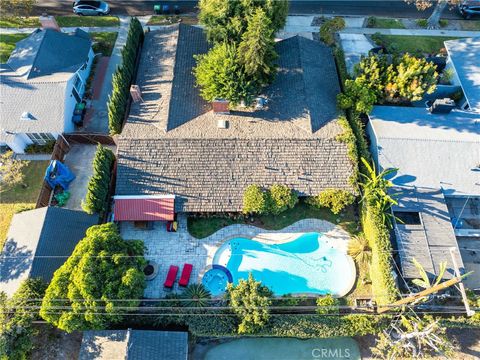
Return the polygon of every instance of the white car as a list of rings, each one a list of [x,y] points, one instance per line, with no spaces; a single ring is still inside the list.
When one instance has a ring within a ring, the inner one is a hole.
[[[97,1],[81,0],[73,2],[73,12],[78,15],[84,16],[95,16],[100,15],[98,16],[108,15],[110,12],[110,7],[106,2],[102,1]]]

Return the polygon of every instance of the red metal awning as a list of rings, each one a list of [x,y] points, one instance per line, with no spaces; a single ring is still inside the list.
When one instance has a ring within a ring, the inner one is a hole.
[[[170,196],[114,196],[114,221],[174,221],[174,195]]]

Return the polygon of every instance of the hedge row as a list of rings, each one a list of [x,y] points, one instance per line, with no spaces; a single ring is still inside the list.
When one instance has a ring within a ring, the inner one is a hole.
[[[115,157],[113,153],[110,149],[106,148],[99,144],[93,161],[93,174],[90,179],[88,184],[87,193],[85,199],[82,203],[82,209],[89,214],[106,212],[107,204],[107,198],[109,190],[112,169]]]
[[[125,46],[122,51],[122,64],[118,67],[113,75],[112,82],[113,88],[108,101],[108,114],[110,135],[119,134],[121,131],[126,112],[127,105],[130,94],[130,88],[135,72],[135,66],[137,54],[140,45],[143,41],[144,35],[142,26],[137,18],[132,18],[129,29]]]

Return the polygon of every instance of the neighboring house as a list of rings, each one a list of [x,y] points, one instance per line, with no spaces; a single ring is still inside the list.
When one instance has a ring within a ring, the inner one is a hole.
[[[269,186],[274,183],[284,184],[294,189],[301,196],[316,195],[327,188],[337,188],[354,192],[351,180],[355,167],[348,156],[347,144],[337,140],[337,136],[345,131],[337,121],[336,97],[340,89],[332,51],[322,43],[297,36],[278,42],[276,46],[278,54],[278,72],[274,82],[266,88],[254,108],[239,107],[229,112],[225,102],[217,101],[212,105],[201,98],[191,69],[195,66],[194,56],[208,51],[209,46],[201,28],[184,25],[146,34],[137,80],[142,92],[143,102],[132,104],[131,112],[118,143],[118,159],[116,192],[124,204],[129,198],[137,204],[139,209],[153,198],[169,207],[171,202],[158,200],[160,196],[175,197],[175,211],[180,212],[241,212],[243,191],[250,184]]]
[[[448,263],[447,279],[454,273],[449,248],[460,248],[459,266],[468,271],[473,270],[477,273],[465,280],[471,288],[478,288],[480,283],[480,241],[480,114],[469,111],[454,110],[447,114],[432,114],[426,108],[381,106],[375,106],[370,115],[370,120],[367,128],[371,141],[371,151],[379,170],[390,168],[399,168],[392,180],[394,184],[393,193],[398,193],[399,206],[393,206],[393,213],[404,222],[396,222],[395,231],[399,260],[404,278],[417,278],[418,273],[411,259],[416,258],[430,274],[437,274],[440,263],[444,261]]]
[[[461,85],[465,97],[464,101],[461,105],[462,109],[480,112],[480,37],[474,38],[466,38],[462,39],[445,41],[445,47],[448,53],[447,68],[453,69],[454,75],[452,81],[455,85]]]
[[[84,331],[78,360],[143,360],[149,359],[180,360],[187,360],[188,356],[188,332],[161,331],[143,330],[129,330],[112,330]]]
[[[26,38],[18,42],[7,63],[0,65],[0,96],[1,100],[0,113],[0,145],[8,145],[15,153],[23,153],[25,148],[29,144],[44,144],[49,140],[55,140],[61,133],[74,131],[74,124],[72,118],[75,106],[82,99],[94,56],[89,35],[78,28],[73,34],[67,34],[51,29],[37,29]]]
[[[5,244],[0,256],[0,289],[10,296],[16,291],[23,281],[29,277],[39,277],[48,283],[51,279],[54,273],[66,260],[70,256],[78,242],[85,237],[85,233],[88,228],[98,223],[98,217],[94,215],[89,215],[83,212],[56,207],[45,207],[15,214],[12,219]]]

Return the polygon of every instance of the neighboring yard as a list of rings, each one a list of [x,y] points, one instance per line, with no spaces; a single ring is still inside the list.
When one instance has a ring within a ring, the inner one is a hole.
[[[94,32],[89,34],[94,42],[93,47],[94,53],[101,53],[105,56],[110,56],[113,50],[114,45],[118,34],[117,32]]]
[[[11,53],[15,48],[15,44],[19,41],[23,39],[29,35],[27,34],[0,34],[0,63],[5,63],[8,59]]]
[[[235,219],[220,217],[197,218],[191,217],[188,218],[188,230],[192,236],[199,238],[204,238],[212,234],[218,230],[226,226],[239,223],[252,225],[269,230],[279,230],[300,220],[310,218],[326,220],[339,225],[350,233],[356,233],[358,220],[354,216],[354,210],[351,206],[345,211],[339,215],[335,215],[329,210],[325,208],[318,209],[308,205],[301,199],[298,204],[292,209],[290,209],[278,215],[266,215]]]
[[[404,29],[405,27],[401,20],[396,19],[371,17],[367,19],[367,27],[370,28],[375,28],[394,29]]]
[[[13,187],[5,189],[2,188],[0,192],[0,249],[2,248],[8,231],[12,216],[17,212],[28,209],[34,208],[40,190],[42,186],[44,174],[49,162],[50,161],[31,161],[24,169],[25,178],[24,179],[23,185],[17,185]]]
[[[155,15],[150,18],[150,19],[147,24],[148,25],[169,25],[177,23],[180,21],[181,23],[189,25],[193,25],[198,24],[198,20],[197,17],[193,16],[180,16],[174,15],[176,16],[160,15]]]
[[[471,31],[480,31],[480,20],[460,20],[460,26],[462,30]]]
[[[119,19],[115,16],[89,16],[85,17],[74,15],[70,16],[56,16],[55,18],[60,27],[73,27],[77,26],[82,27],[104,27],[119,26]],[[10,28],[33,27],[31,28],[40,27],[40,23],[37,17],[10,17],[2,16],[0,19],[0,27]]]
[[[414,55],[431,54],[440,52],[440,50],[444,48],[444,41],[455,39],[458,39],[455,37],[440,37],[418,36],[387,35],[379,34],[375,34],[371,36],[377,45],[382,45],[386,47],[389,53],[401,52],[399,53],[408,52]]]

